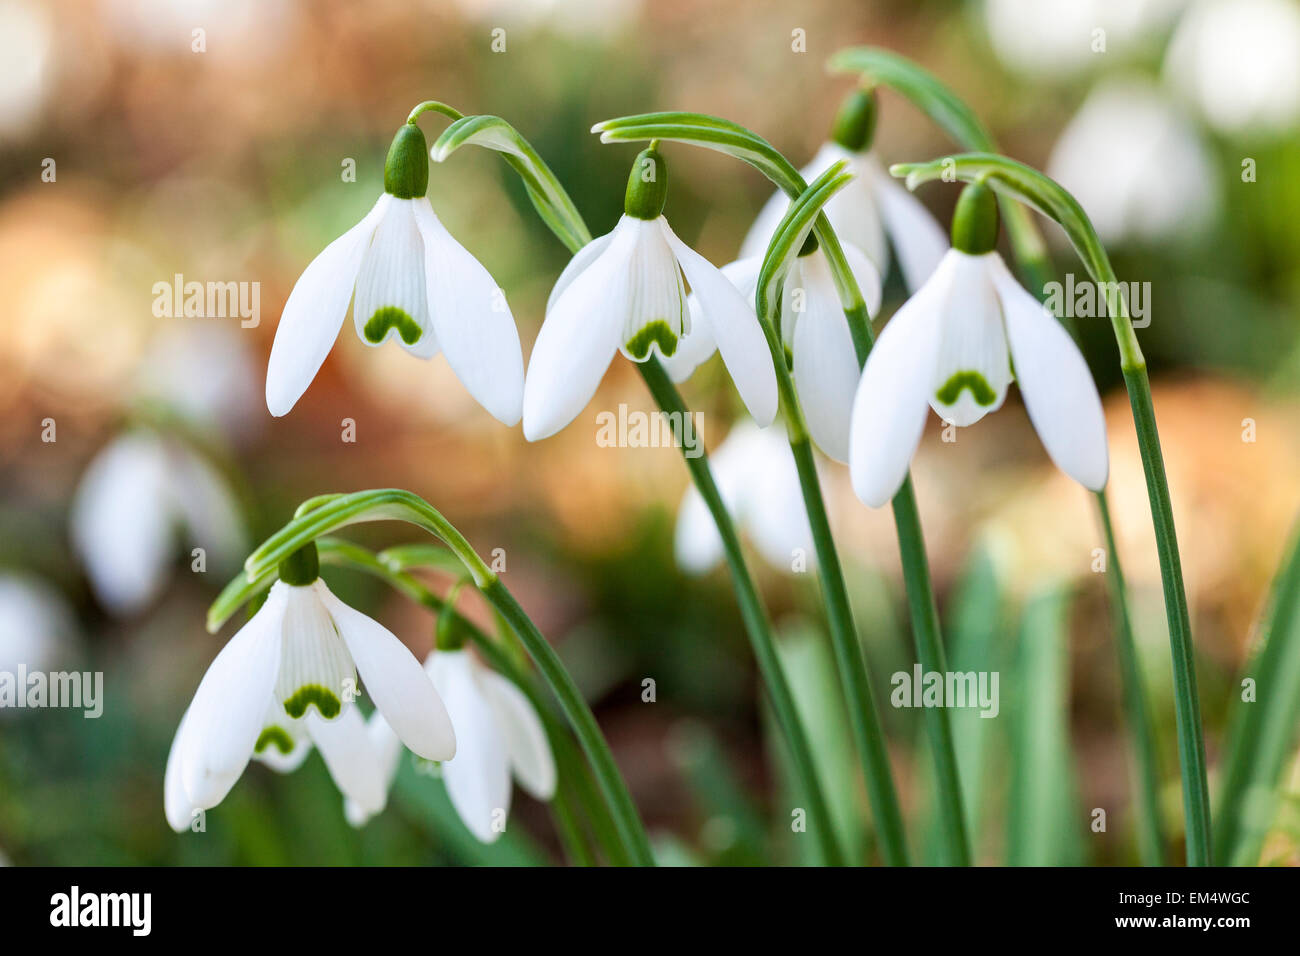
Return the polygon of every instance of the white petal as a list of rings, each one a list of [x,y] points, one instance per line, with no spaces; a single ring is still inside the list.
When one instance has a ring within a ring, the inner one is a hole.
[[[930,280],[898,310],[878,338],[865,365],[854,401],[850,431],[850,471],[855,494],[869,507],[881,507],[893,497],[903,482],[924,427],[938,354],[939,306],[945,299],[951,271],[950,259],[945,259]]]
[[[766,426],[775,419],[778,403],[776,375],[766,340],[752,307],[720,271],[678,238],[662,217],[659,222],[700,304],[730,374],[751,415],[759,425]]]
[[[357,334],[367,345],[378,346],[395,337],[404,348],[421,358],[430,358],[437,353],[440,342],[430,323],[429,299],[426,290],[425,245],[417,218],[420,209],[428,209],[428,199],[398,199],[393,197],[375,231],[372,243],[365,252],[357,279],[353,316]]]
[[[446,359],[464,386],[486,410],[505,425],[514,426],[521,418],[524,375],[522,353],[517,328],[504,294],[481,263],[452,237],[435,215],[427,199],[415,200],[415,216],[424,245],[424,265],[433,327]]]
[[[333,345],[346,315],[364,254],[391,198],[385,193],[362,221],[329,245],[308,266],[294,287],[285,305],[274,339],[267,371],[266,396],[268,409],[273,416],[282,416],[291,409],[310,384]]]
[[[764,439],[765,432],[751,421],[744,419],[735,424],[725,439],[710,456],[710,465],[720,496],[727,511],[738,524],[744,519],[745,488],[753,481],[758,470],[771,464],[763,459],[763,450],[771,447]],[[687,489],[678,513],[675,537],[675,557],[679,567],[688,574],[702,574],[718,564],[724,557],[723,545],[713,518],[695,485],[691,484]],[[787,461],[792,465],[789,450],[782,437],[780,441]],[[772,430],[783,437],[783,430],[774,425]]]
[[[681,270],[660,226],[662,218],[650,221],[624,216],[625,228],[636,234],[636,242],[627,266],[628,306],[623,318],[620,349],[627,358],[642,362],[650,353],[662,356],[674,353],[681,337],[690,332],[690,320]]]
[[[511,767],[515,777],[526,791],[539,800],[548,801],[554,797],[556,786],[556,769],[548,738],[543,725],[530,700],[516,685],[504,677],[491,671],[480,669],[478,673],[479,683],[493,709],[503,736]]]
[[[1001,307],[992,279],[993,264],[1001,261],[996,252],[974,256],[955,250],[948,257],[950,272],[944,299],[940,304],[939,355],[935,368],[930,404],[942,419],[962,427],[973,424],[1002,405],[1012,376],[1010,356],[1006,342]]]
[[[353,704],[344,708],[339,717],[333,720],[323,720],[316,713],[309,714],[305,720],[307,731],[322,756],[333,779],[346,799],[367,816],[372,816],[382,811],[387,801],[387,784],[381,772],[379,755],[372,746],[366,723],[357,707]]]
[[[183,516],[191,547],[202,547],[210,564],[215,568],[236,569],[249,547],[242,510],[224,476],[205,459],[174,443],[168,450],[169,475],[168,502],[174,512]]]
[[[394,781],[402,751],[402,744],[380,712],[376,710],[369,717],[366,728],[369,745],[374,753],[378,769],[378,779],[384,791],[386,804],[387,794]],[[352,826],[357,827],[363,826],[374,814],[350,798],[345,798],[344,807],[345,817]]]
[[[574,278],[549,308],[530,357],[524,389],[523,432],[530,442],[551,436],[567,425],[589,403],[620,344],[623,321],[628,305],[626,268],[637,235],[623,226],[626,217],[613,232],[611,240],[586,269]]]
[[[89,576],[97,597],[110,610],[121,615],[140,609],[157,594],[165,580],[167,569],[174,556],[171,511],[159,505],[168,501],[168,468],[161,442],[148,433],[131,433],[115,440],[96,456],[79,485],[71,506],[72,540]]]
[[[460,817],[477,839],[486,843],[495,841],[502,831],[493,824],[508,814],[511,792],[508,751],[493,712],[475,679],[468,651],[437,651],[429,665],[433,683],[441,693],[457,729],[458,746],[455,758],[443,765],[443,775],[449,796]]]
[[[916,291],[932,274],[950,247],[946,234],[922,203],[899,182],[877,166],[870,179],[887,233],[897,257],[906,286],[911,291]],[[869,175],[863,170],[863,180]]]
[[[682,338],[674,355],[660,360],[674,382],[679,383],[686,381],[697,367],[709,359],[717,351],[717,344],[697,295],[692,292],[687,299],[690,316],[690,332]],[[750,257],[727,264],[719,270],[737,289],[747,301],[752,301],[762,261],[761,257]]]
[[[546,307],[546,314],[551,311],[561,295],[579,274],[592,264],[609,245],[615,234],[615,230],[592,240],[574,254],[558,278],[549,295]]]
[[[355,692],[356,672],[349,651],[323,601],[326,586],[319,580],[308,586],[286,586],[287,600],[283,626],[282,654],[274,696],[292,718],[301,718],[313,708],[325,718],[335,718]]]
[[[786,433],[779,424],[762,430],[755,429],[744,472],[745,479],[740,491],[740,512],[744,526],[756,549],[770,565],[787,573],[793,571],[796,551],[802,556],[804,568],[815,568],[816,554],[797,469]]]
[[[686,574],[701,575],[717,565],[724,558],[724,547],[710,513],[698,489],[693,483],[688,486],[678,511],[674,543],[674,551],[677,564]],[[718,477],[716,456],[711,456],[711,465],[716,481]],[[729,512],[734,510],[728,505]]]
[[[860,289],[869,316],[874,317],[879,314],[882,298],[882,280],[881,273],[873,261],[856,245],[846,242],[841,244],[848,265]]]
[[[847,462],[849,455],[849,427],[854,397],[861,374],[852,337],[824,255],[819,251],[800,260],[798,274],[792,269],[786,284],[788,292],[791,280],[801,281],[804,292],[804,312],[794,316],[793,377],[811,436],[824,453],[839,462]]]
[[[264,723],[265,712],[276,680],[280,657],[282,625],[287,602],[287,585],[276,582],[261,609],[235,634],[213,661],[196,691],[179,745],[181,777],[187,795],[195,808],[209,809],[221,801],[241,775],[250,758]]]
[[[164,779],[164,803],[165,815],[168,823],[174,831],[181,833],[190,829],[194,818],[194,812],[197,808],[191,803],[181,778],[180,767],[180,742],[184,733],[188,714],[188,709],[182,718],[170,748],[166,764]]]
[[[456,736],[443,703],[414,656],[394,635],[381,625],[337,599],[319,580],[320,595],[349,650],[371,699],[404,744],[416,754],[430,760],[449,760],[456,751]]]
[[[1008,338],[1020,388],[1030,418],[1054,464],[1090,490],[1101,491],[1108,479],[1108,450],[1104,413],[1094,380],[1080,351],[1063,327],[1032,295],[1022,288],[999,258],[992,275],[1002,304]]]
[[[290,773],[298,769],[306,759],[312,748],[311,740],[307,735],[303,720],[291,719],[278,700],[273,699],[268,702],[266,714],[254,751],[253,759],[280,773]]]

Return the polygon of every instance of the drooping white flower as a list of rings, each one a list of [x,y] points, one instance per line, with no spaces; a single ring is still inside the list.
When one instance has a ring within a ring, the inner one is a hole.
[[[15,674],[23,667],[29,672],[48,671],[69,652],[77,631],[74,617],[66,602],[56,590],[38,578],[26,573],[0,573],[0,673]]]
[[[1197,131],[1161,91],[1147,81],[1131,78],[1104,82],[1093,91],[1060,136],[1047,165],[1047,173],[1078,198],[1103,241],[1157,241],[1193,233],[1207,226],[1217,206],[1213,163]]]
[[[781,425],[760,428],[750,420],[738,422],[710,458],[712,471],[724,504],[740,529],[745,532],[760,554],[775,568],[791,571],[798,556],[803,555],[807,567],[815,566],[815,551],[793,456]],[[687,490],[679,507],[675,536],[675,557],[680,568],[690,574],[703,574],[724,560],[724,547],[715,524],[699,491],[692,484]]]
[[[281,769],[289,769],[306,754],[298,752],[304,733],[321,751],[346,797],[369,809],[383,807],[373,783],[381,778],[360,718],[352,712],[358,671],[376,708],[407,747],[430,760],[449,760],[456,752],[456,735],[439,695],[410,651],[382,625],[339,601],[316,575],[314,550],[274,584],[264,604],[212,661],[174,739],[165,788],[168,819],[178,830],[187,826],[194,810],[214,807],[225,797],[256,752]]]
[[[908,289],[914,291],[928,278],[949,246],[943,230],[921,202],[885,171],[868,150],[874,130],[876,105],[874,93],[859,90],[849,96],[837,117],[832,140],[823,145],[800,174],[810,183],[837,162],[845,161],[853,179],[825,203],[824,211],[841,242],[858,247],[871,260],[880,276],[888,275],[891,245]],[[789,197],[778,190],[763,207],[741,246],[740,258],[762,257],[789,205]]]
[[[1294,129],[1300,122],[1300,7],[1292,0],[1200,0],[1187,11],[1173,34],[1166,57],[1165,72],[1170,81],[1199,107],[1209,124],[1226,135],[1255,131],[1278,133]]]
[[[440,767],[451,803],[468,829],[483,843],[492,843],[502,834],[511,803],[512,776],[530,795],[547,802],[555,795],[556,769],[544,726],[526,695],[510,681],[481,665],[467,649],[436,650],[426,661],[425,670],[444,701],[457,732],[457,755]],[[400,744],[382,714],[371,717],[371,737],[390,785],[400,757]],[[348,819],[358,826],[370,816],[354,803],[348,806]]]
[[[502,423],[513,426],[520,420],[523,385],[523,361],[516,325],[501,290],[478,260],[459,244],[438,220],[427,197],[428,159],[424,137],[414,124],[407,124],[399,131],[390,150],[385,173],[385,192],[362,221],[326,247],[308,266],[291,292],[277,329],[268,366],[266,390],[267,407],[273,416],[286,415],[309,386],[337,338],[355,291],[353,311],[357,334],[372,347],[395,338],[406,351],[426,360],[442,352],[460,381],[481,405]]]
[[[544,439],[564,428],[589,402],[617,351],[638,362],[654,355],[670,358],[693,327],[682,275],[689,282],[743,401],[757,421],[770,424],[777,411],[776,378],[767,346],[750,306],[722,273],[678,238],[661,213],[667,184],[666,168],[658,151],[646,150],[638,158],[629,183],[627,211],[613,230],[580,250],[561,274],[551,294],[544,321],[530,359],[523,400],[523,429],[528,440]],[[642,181],[641,170],[649,168],[652,179]]]
[[[956,242],[930,280],[900,308],[877,340],[864,369],[852,411],[850,469],[855,493],[867,505],[880,508],[899,490],[920,439],[929,406],[946,421],[959,426],[971,425],[1001,406],[1013,377],[1018,380],[1029,417],[1053,462],[1091,491],[1104,487],[1109,471],[1104,415],[1096,386],[1077,346],[1055,318],[1017,282],[993,247],[997,228],[996,202],[986,186],[967,186],[955,218],[963,216],[963,208],[978,210],[985,224],[975,243]]]
[[[779,332],[810,434],[825,454],[841,463],[848,460],[850,410],[861,372],[853,340],[826,256],[820,247],[795,259],[784,280],[779,316]],[[678,352],[664,363],[673,380],[681,383],[716,350],[710,324],[695,295],[690,297],[692,330],[682,341]],[[874,265],[858,247],[844,242],[842,250],[860,288],[869,314],[877,314],[881,301],[881,281]],[[763,258],[761,254],[729,264],[720,270],[752,304]]]
[[[180,441],[147,429],[137,429],[112,440],[92,461],[75,492],[71,507],[72,542],[84,565],[98,600],[114,614],[128,614],[140,610],[159,593],[177,556],[176,528],[180,528],[188,547],[203,549],[205,570],[219,570],[236,566],[246,547],[244,523],[239,506],[224,478],[207,460]]]

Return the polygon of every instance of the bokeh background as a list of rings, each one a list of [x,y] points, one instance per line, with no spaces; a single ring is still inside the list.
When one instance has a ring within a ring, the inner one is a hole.
[[[316,2],[295,0],[0,0],[0,663],[103,671],[106,703],[98,720],[70,710],[0,711],[0,854],[17,864],[542,862],[561,859],[548,810],[518,793],[507,836],[485,849],[458,823],[437,780],[405,765],[388,810],[360,832],[350,828],[319,756],[288,777],[254,764],[200,834],[174,835],[161,812],[164,757],[181,713],[223,639],[203,630],[205,608],[251,548],[312,494],[385,486],[409,487],[442,509],[483,553],[504,548],[506,582],[562,655],[591,701],[665,861],[688,863],[800,862],[812,851],[788,827],[791,792],[725,571],[689,577],[675,566],[672,534],[687,475],[674,449],[599,447],[596,411],[653,408],[634,367],[618,358],[592,406],[557,437],[532,445],[475,405],[444,364],[360,343],[349,321],[312,388],[285,419],[270,419],[262,399],[266,358],[284,300],[307,261],[375,202],[389,139],[414,104],[428,97],[511,120],[553,167],[597,235],[617,221],[632,147],[602,145],[587,130],[601,118],[665,108],[715,113],[751,127],[801,165],[814,154],[852,78],[827,74],[826,57],[846,45],[883,45],[924,63],[975,107],[1009,155],[1061,173],[1099,223],[1121,279],[1151,282],[1151,326],[1143,331],[1187,576],[1212,770],[1266,594],[1300,503],[1300,228],[1300,5],[1291,0],[1052,2],[503,0]],[[1105,585],[1094,550],[1103,546],[1088,494],[1050,467],[1013,389],[1006,408],[946,445],[932,417],[914,473],[946,634],[958,662],[1002,673],[999,719],[957,719],[980,859],[1115,864],[1135,861],[1129,760]],[[843,468],[827,461],[824,479],[918,857],[933,859],[921,711],[887,707],[890,675],[913,662],[891,518],[854,500]],[[1111,495],[1158,739],[1168,837],[1177,846],[1181,816],[1167,643],[1156,556],[1136,442],[1107,321],[1078,323],[1108,411],[1112,453]],[[506,289],[527,354],[566,252],[533,215],[518,181],[491,153],[465,149],[430,174],[437,214]],[[753,559],[847,836],[871,859],[866,810],[825,638],[815,576],[775,566]],[[729,261],[771,187],[750,169],[719,155],[671,145],[668,214],[679,234],[717,264]],[[259,283],[260,321],[156,316],[154,283],[184,280]],[[431,616],[356,573],[330,571],[330,585],[425,654],[433,636]],[[876,152],[884,162],[929,159],[954,146],[900,97],[884,93]],[[740,407],[716,359],[683,389],[712,448],[724,439]],[[1270,806],[1260,860],[1297,863],[1300,807],[1292,796]],[[376,548],[411,538],[399,526],[375,525],[353,535]],[[1027,830],[1016,779],[1055,815]],[[920,195],[945,224],[957,189],[936,184]],[[1058,231],[1046,225],[1058,270],[1083,275]],[[115,520],[94,525],[77,504],[91,486]],[[143,580],[109,555],[122,553],[155,570]],[[1107,832],[1089,830],[1093,807],[1108,810]],[[882,317],[905,296],[891,276]],[[492,52],[492,29],[505,29],[505,52]]]

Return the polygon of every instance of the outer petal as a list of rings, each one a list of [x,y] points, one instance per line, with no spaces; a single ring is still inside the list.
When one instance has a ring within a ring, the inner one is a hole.
[[[292,290],[277,328],[267,371],[266,395],[268,410],[277,417],[287,413],[306,390],[332,347],[346,314],[365,251],[392,197],[384,194],[362,221],[329,245],[308,266]]]
[[[403,749],[401,742],[379,711],[375,710],[370,716],[366,728],[369,744],[375,756],[378,767],[378,778],[386,796],[394,781]],[[359,827],[365,824],[373,814],[345,795],[344,809],[345,817],[352,826]]]
[[[338,599],[319,581],[322,599],[349,651],[371,698],[403,743],[416,754],[431,760],[449,760],[456,753],[456,736],[444,705],[418,662],[407,648],[383,626]]]
[[[849,428],[854,398],[861,375],[851,334],[824,255],[819,252],[801,260],[800,278],[804,286],[806,311],[796,317],[793,348],[793,376],[811,435],[823,452],[837,461],[847,462],[849,457]]]
[[[1097,388],[1086,363],[1073,340],[1055,318],[1016,281],[999,257],[991,275],[1002,302],[1007,334],[1025,407],[1051,459],[1058,467],[1090,490],[1101,491],[1108,479],[1108,449],[1104,414]]]
[[[424,262],[430,315],[438,341],[453,371],[478,402],[502,423],[512,427],[521,419],[524,372],[522,353],[516,325],[503,293],[482,264],[452,237],[435,215],[426,198],[415,201],[415,219],[424,243]]]
[[[160,440],[144,433],[132,433],[115,440],[95,457],[76,491],[71,510],[72,538],[100,601],[113,612],[123,614],[137,610],[150,601],[160,589],[174,551],[171,530],[172,515],[167,506],[168,469]]]
[[[378,346],[396,336],[404,348],[421,358],[430,358],[438,352],[439,342],[431,327],[425,271],[425,246],[417,220],[417,210],[428,207],[427,199],[391,199],[362,261],[357,279],[353,316],[357,334],[367,345]]]
[[[883,222],[898,259],[901,272],[909,290],[914,291],[920,288],[932,274],[949,249],[949,243],[943,230],[922,203],[902,185],[872,161],[870,179]],[[862,163],[862,179],[868,179],[867,162]]]
[[[1012,376],[1000,305],[990,274],[994,263],[1001,260],[995,252],[974,256],[954,250],[947,259],[951,271],[947,290],[940,306],[939,350],[930,402],[936,413],[946,421],[963,427],[973,424],[1002,405]]]
[[[241,775],[248,762],[261,731],[278,670],[281,646],[281,633],[287,598],[286,585],[276,582],[263,606],[221,650],[201,681],[187,715],[179,742],[181,781],[194,808],[211,808],[221,801]]]
[[[620,343],[624,315],[628,308],[628,285],[625,271],[637,236],[619,224],[602,252],[596,255],[590,266],[574,277],[547,313],[530,357],[524,389],[523,428],[526,439],[533,442],[553,435],[573,420],[592,398]]]
[[[674,355],[660,359],[673,381],[679,383],[689,378],[696,368],[710,358],[717,349],[717,344],[698,296],[693,293],[687,297],[692,330],[682,338]],[[750,257],[730,263],[719,270],[741,293],[747,301],[752,301],[762,261],[762,257]]]
[[[305,718],[307,732],[319,750],[336,784],[346,799],[368,817],[383,811],[387,798],[387,782],[381,773],[380,756],[371,743],[366,723],[355,704],[346,707],[337,719],[326,721],[313,712]]]
[[[501,831],[493,826],[497,814],[508,814],[511,792],[508,752],[493,711],[477,683],[467,651],[444,651],[433,654],[430,664],[430,675],[454,717],[460,744],[455,758],[443,766],[443,774],[449,796],[460,817],[476,838],[485,843],[495,842]]]
[[[899,309],[879,337],[868,358],[854,401],[851,424],[849,465],[855,494],[869,507],[880,507],[890,500],[902,484],[924,427],[938,354],[939,306],[946,294],[951,275],[950,260],[945,260],[929,281]]]
[[[573,255],[558,278],[549,295],[545,313],[549,314],[563,293],[578,275],[585,271],[608,247],[616,233],[613,231],[592,240]]]
[[[720,271],[678,238],[662,217],[660,223],[694,293],[698,298],[728,370],[751,415],[761,427],[768,425],[775,419],[778,403],[776,376],[767,343],[752,307]]]
[[[526,791],[539,800],[548,801],[554,796],[556,785],[556,767],[545,729],[530,700],[515,684],[502,676],[486,669],[480,669],[477,675],[480,686],[493,710],[504,739],[511,767],[515,777]]]
[[[182,717],[168,754],[164,778],[164,805],[166,820],[173,830],[179,833],[187,831],[191,826],[196,808],[189,799],[181,778],[179,753],[180,749],[179,745],[185,731],[188,709]]]

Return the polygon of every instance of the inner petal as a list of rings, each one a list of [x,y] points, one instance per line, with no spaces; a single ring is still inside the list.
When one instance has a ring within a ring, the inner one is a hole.
[[[645,361],[653,350],[663,357],[670,357],[676,352],[679,338],[690,332],[690,319],[681,271],[657,221],[650,222],[635,220],[632,225],[639,233],[627,267],[628,295],[628,310],[624,325],[621,351],[635,361]]]
[[[337,717],[345,704],[354,696],[357,682],[353,661],[331,617],[312,586],[291,587],[283,625],[282,657],[274,695],[291,718],[302,718],[312,706],[325,720]]]
[[[939,352],[930,404],[937,414],[946,421],[959,426],[971,425],[1002,405],[1012,376],[1009,351],[1005,336],[1000,306],[983,257],[958,253],[946,299],[941,306]]]
[[[359,336],[370,345],[378,345],[396,335],[405,348],[422,357],[431,357],[438,349],[429,321],[423,246],[415,220],[413,203],[427,200],[394,200],[376,230],[372,244],[365,253],[357,283],[354,307],[354,318]]]

